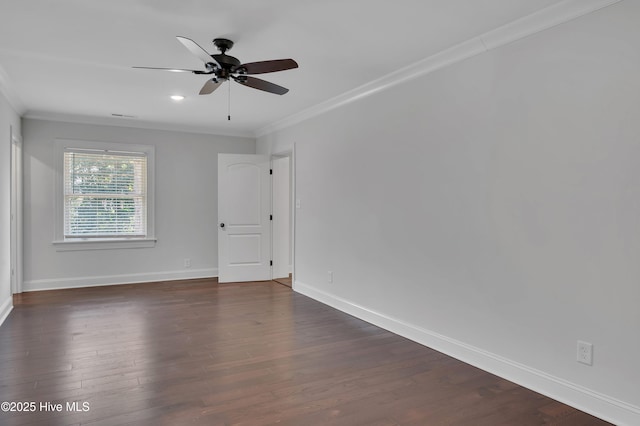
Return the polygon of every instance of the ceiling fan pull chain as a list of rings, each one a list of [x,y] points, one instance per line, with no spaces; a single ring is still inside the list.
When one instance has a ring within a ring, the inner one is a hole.
[[[231,80],[228,80],[228,121],[232,120],[231,119],[230,115],[231,99]]]

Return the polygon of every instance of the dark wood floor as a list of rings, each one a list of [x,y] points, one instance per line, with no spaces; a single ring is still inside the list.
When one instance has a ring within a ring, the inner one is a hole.
[[[289,288],[270,282],[219,285],[211,279],[27,293],[15,298],[16,306],[0,330],[0,401],[37,402],[37,412],[0,413],[0,424],[5,425],[253,425],[492,425],[601,425],[607,423],[292,292]],[[40,402],[63,403],[62,413],[42,412]],[[86,412],[67,411],[66,404],[76,401]]]

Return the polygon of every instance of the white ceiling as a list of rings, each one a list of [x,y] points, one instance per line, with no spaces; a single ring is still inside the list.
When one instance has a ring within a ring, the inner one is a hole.
[[[430,56],[440,51],[561,1],[557,0],[319,0],[180,0],[0,0],[0,77],[11,90],[27,116],[72,118],[76,120],[111,120],[121,124],[228,134],[252,135],[259,129]],[[292,57],[300,64],[298,69],[258,76],[291,89],[287,95],[279,96],[233,84],[231,88],[231,121],[227,121],[228,94],[226,85],[210,95],[198,96],[207,76],[133,69],[132,66],[172,67],[200,69],[203,64],[175,39],[176,34],[191,38],[211,53],[218,53],[210,40],[217,37],[231,38],[236,44],[228,53],[245,62]],[[182,94],[187,98],[179,103],[168,98],[173,94]],[[137,118],[113,118],[112,114],[132,115]]]

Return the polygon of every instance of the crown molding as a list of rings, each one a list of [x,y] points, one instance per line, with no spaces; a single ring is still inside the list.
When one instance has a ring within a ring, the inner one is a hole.
[[[309,108],[256,130],[255,136],[260,137],[286,128],[350,103],[453,64],[524,38],[617,3],[622,0],[566,0],[516,20],[444,50],[413,64],[398,70]]]
[[[484,34],[479,37],[485,45],[488,51],[562,24],[622,1],[620,0],[565,0],[561,2],[543,9],[499,27]]]
[[[22,118],[70,123],[98,125],[142,129],[180,132],[201,134],[222,136],[241,137],[255,139],[255,134],[250,131],[237,131],[226,129],[212,127],[180,125],[176,124],[155,122],[140,120],[133,118],[102,117],[55,113],[42,111],[27,111]]]

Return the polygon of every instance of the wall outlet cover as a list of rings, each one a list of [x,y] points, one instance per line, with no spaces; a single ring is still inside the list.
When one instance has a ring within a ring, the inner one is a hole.
[[[577,341],[577,361],[586,365],[592,366],[593,362],[593,345],[590,343],[582,341]]]

